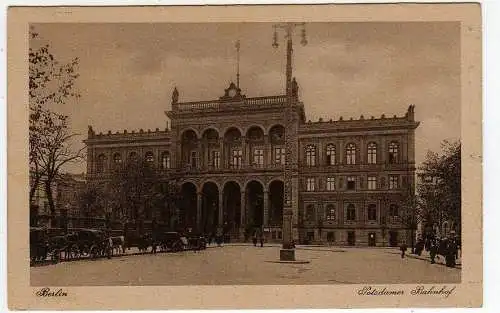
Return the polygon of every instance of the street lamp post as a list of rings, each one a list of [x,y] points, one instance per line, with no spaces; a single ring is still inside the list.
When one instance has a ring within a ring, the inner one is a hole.
[[[286,65],[286,90],[287,104],[285,110],[286,129],[285,136],[285,150],[284,181],[284,198],[283,221],[282,231],[283,237],[282,249],[280,251],[280,261],[295,261],[295,253],[292,236],[293,206],[293,200],[297,201],[297,199],[293,199],[293,191],[292,182],[293,170],[297,168],[297,143],[295,121],[293,108],[297,101],[297,95],[294,91],[294,82],[292,82],[292,65],[293,43],[292,39],[294,30],[298,27],[302,27],[301,33],[302,37],[301,44],[306,45],[307,43],[305,29],[305,23],[280,23],[274,25],[273,44],[273,48],[278,48],[278,30],[284,30],[287,44],[286,55],[287,60]]]

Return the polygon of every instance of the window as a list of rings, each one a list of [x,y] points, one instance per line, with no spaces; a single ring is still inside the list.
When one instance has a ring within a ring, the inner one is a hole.
[[[170,167],[170,153],[168,152],[163,152],[161,156],[161,165],[162,169],[169,169]]]
[[[254,156],[253,163],[254,165],[259,167],[263,167],[264,163],[264,153],[263,149],[259,148],[254,150]]]
[[[391,204],[389,208],[389,216],[394,217],[400,216],[399,215],[399,209],[397,205],[395,204]]]
[[[150,151],[145,154],[145,159],[147,163],[153,163],[154,161],[154,157],[153,152]]]
[[[106,157],[104,154],[100,154],[98,157],[96,167],[96,171],[99,173],[103,173],[105,169]]]
[[[307,178],[306,183],[306,191],[314,191],[315,189],[315,179],[313,178]]]
[[[212,164],[213,168],[218,169],[220,168],[220,151],[212,151]]]
[[[335,206],[332,204],[328,204],[326,208],[326,220],[329,221],[335,221],[336,219],[336,213]]]
[[[347,189],[350,190],[354,190],[356,186],[354,185],[356,185],[356,181],[355,177],[351,176],[350,176],[348,177],[347,178]]]
[[[389,145],[389,163],[397,163],[399,158],[399,147],[398,143],[394,142],[391,142]]]
[[[316,149],[314,145],[308,145],[306,148],[306,165],[309,166],[315,166],[316,156]]]
[[[368,164],[376,164],[377,162],[377,145],[374,143],[369,143],[367,148],[368,160]]]
[[[116,167],[120,165],[122,162],[121,154],[119,153],[115,153],[113,157],[113,160],[114,164]]]
[[[311,204],[306,207],[306,221],[314,221],[314,205]]]
[[[351,143],[346,146],[346,163],[350,165],[352,164],[356,164],[356,146],[352,143]]]
[[[196,168],[197,166],[197,152],[195,151],[191,151],[191,156],[190,163],[192,168]]]
[[[242,162],[242,150],[238,149],[234,149],[232,152],[232,167],[235,168],[241,168]]]
[[[327,241],[330,242],[334,242],[335,240],[334,232],[327,232]]]
[[[349,204],[347,208],[347,219],[348,221],[352,221],[356,220],[356,210],[354,204]]]
[[[274,152],[275,165],[276,164],[284,165],[285,163],[285,148],[281,147],[276,147],[274,150],[275,154]]]
[[[377,219],[377,209],[375,204],[370,204],[368,207],[368,220],[371,221],[376,221]]]
[[[375,176],[368,176],[368,188],[369,190],[373,190],[377,189],[377,177]]]
[[[389,178],[389,189],[398,189],[399,187],[399,177],[396,175],[390,175]]]
[[[326,159],[327,165],[333,165],[335,164],[336,156],[336,150],[334,145],[332,144],[328,144],[326,150]]]
[[[133,162],[139,161],[138,160],[138,154],[135,152],[130,152],[129,156],[129,160]]]
[[[326,185],[327,191],[334,191],[335,189],[335,178],[333,177],[327,177],[327,187]]]

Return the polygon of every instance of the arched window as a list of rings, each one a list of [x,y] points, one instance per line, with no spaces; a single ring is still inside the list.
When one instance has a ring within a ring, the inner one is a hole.
[[[308,145],[306,148],[306,165],[309,166],[315,166],[316,156],[316,147],[313,145]]]
[[[336,156],[336,150],[335,145],[332,144],[328,144],[326,148],[326,159],[327,165],[333,165],[335,164]]]
[[[397,163],[399,159],[399,144],[396,142],[391,142],[389,145],[388,155],[388,159],[389,163]]]
[[[350,221],[355,221],[356,219],[356,210],[355,205],[351,203],[352,204],[348,204],[347,209],[347,220]]]
[[[169,169],[170,167],[170,153],[168,151],[161,153],[161,168],[164,169]]]
[[[113,156],[113,162],[115,166],[116,167],[120,166],[122,162],[121,154],[119,153],[115,153]]]
[[[104,154],[100,154],[97,159],[96,170],[99,173],[103,173],[105,171],[106,157]]]
[[[334,205],[332,204],[328,204],[326,208],[326,220],[329,221],[335,221],[336,219],[336,210]]]
[[[400,216],[399,215],[399,209],[398,205],[394,204],[391,204],[389,208],[389,216],[394,217]]]
[[[370,204],[368,207],[368,220],[372,221],[376,221],[377,219],[377,209],[375,204]]]
[[[145,159],[147,163],[153,163],[154,161],[154,156],[153,152],[149,151],[145,153]]]
[[[349,143],[346,147],[346,164],[356,164],[356,148],[355,144],[351,143]]]
[[[306,220],[310,222],[315,220],[314,217],[314,205],[310,204],[306,206]]]
[[[368,164],[376,164],[377,162],[377,147],[376,143],[369,143],[367,149],[368,160]]]

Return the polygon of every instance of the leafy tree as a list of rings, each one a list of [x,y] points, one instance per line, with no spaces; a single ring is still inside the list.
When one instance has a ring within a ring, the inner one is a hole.
[[[172,221],[175,217],[175,208],[178,204],[180,194],[177,183],[174,180],[159,176],[153,165],[144,160],[139,159],[135,160],[131,160],[125,164],[114,169],[111,173],[107,188],[109,202],[115,214],[127,219],[135,221],[137,225],[141,225],[145,219],[150,219],[159,217],[163,222]]]
[[[444,141],[442,144],[442,150],[439,154],[434,152],[429,152],[424,163],[419,170],[420,183],[418,187],[418,192],[421,203],[422,210],[421,215],[428,225],[433,225],[437,224],[440,228],[445,220],[451,220],[459,227],[455,230],[460,234],[461,216],[461,146],[460,142],[452,142]]]
[[[103,187],[103,186],[93,183],[89,183],[79,194],[78,202],[82,212],[85,217],[94,217],[103,216],[104,212],[105,200],[107,196]]]
[[[30,47],[29,52],[29,142],[30,188],[30,203],[32,203],[35,192],[39,185],[43,182],[52,216],[54,215],[55,207],[52,188],[59,175],[61,168],[69,163],[80,161],[83,157],[83,149],[75,151],[71,146],[72,138],[77,135],[70,132],[68,116],[56,112],[51,108],[55,105],[66,103],[81,96],[75,91],[75,82],[78,77],[77,71],[78,59],[74,59],[66,64],[60,64],[50,52],[50,45],[43,45],[36,48]],[[34,42],[39,34],[30,29],[30,37]]]
[[[417,226],[421,220],[421,207],[420,203],[419,198],[415,196],[414,191],[410,190],[407,195],[405,199],[402,203],[401,209],[399,213],[400,215],[401,222],[406,228],[409,232],[410,238],[410,242],[412,251],[414,250],[415,240],[414,242],[415,236],[415,231],[417,230]]]

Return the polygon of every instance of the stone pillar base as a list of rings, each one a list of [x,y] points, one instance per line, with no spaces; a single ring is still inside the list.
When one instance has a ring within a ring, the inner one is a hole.
[[[295,249],[280,249],[280,261],[295,261]]]

